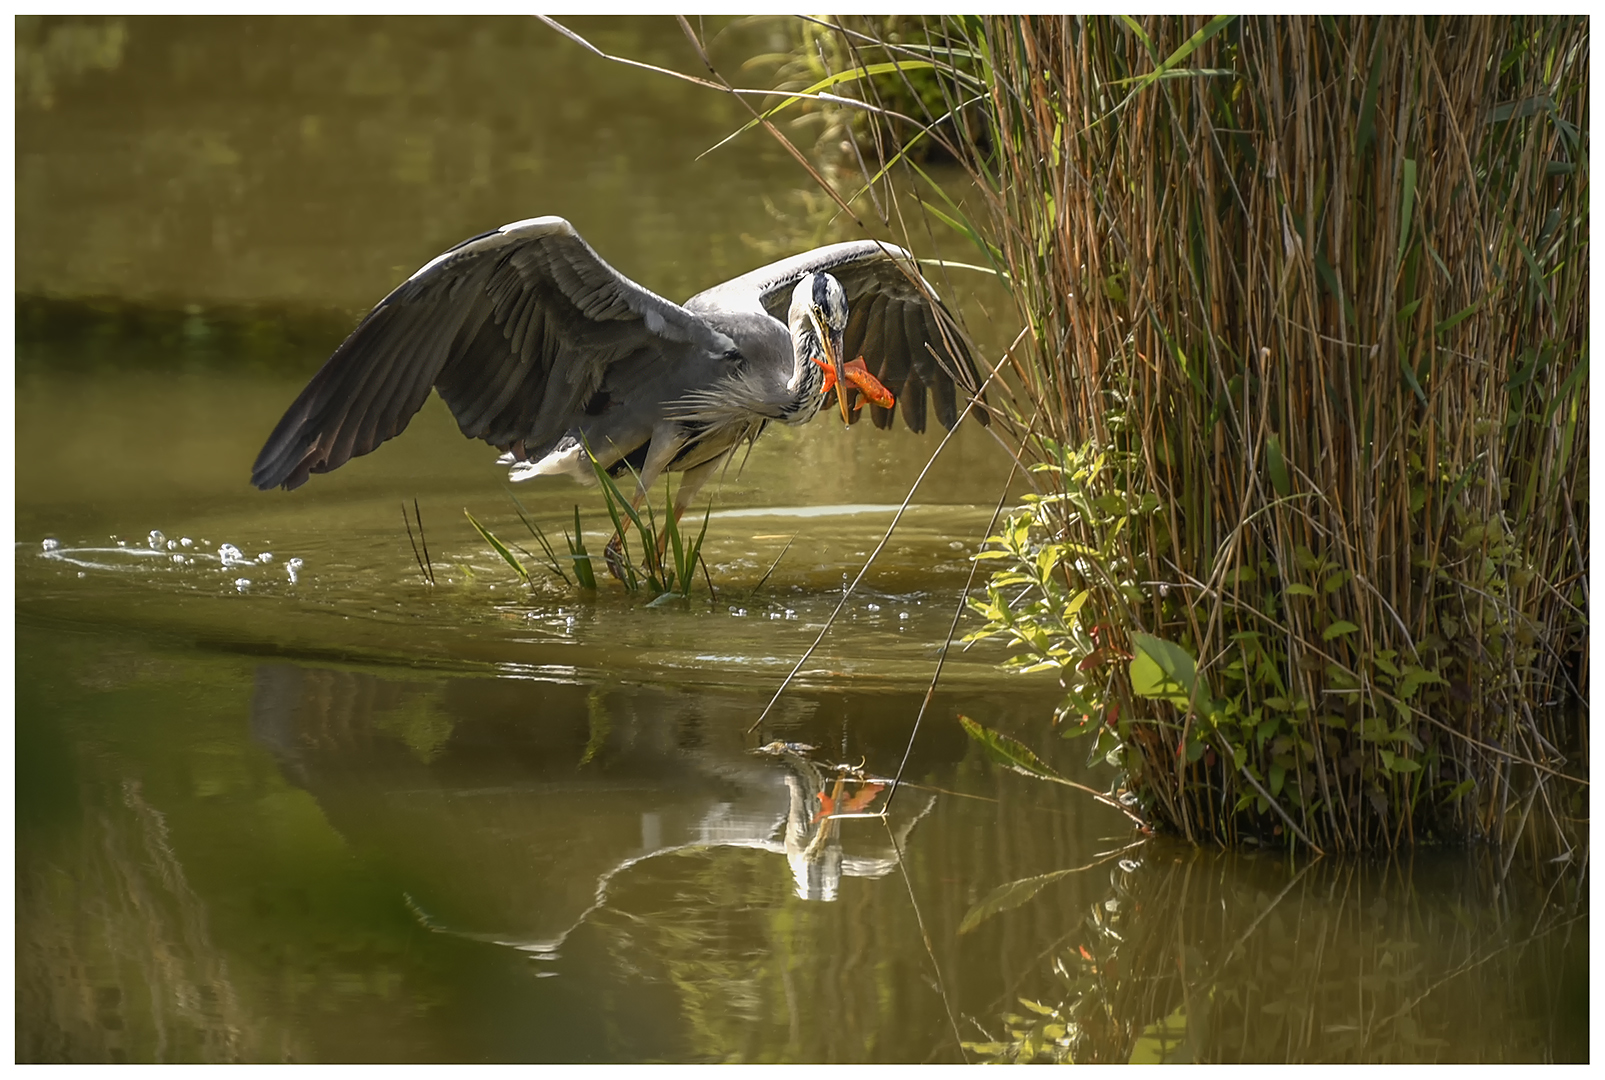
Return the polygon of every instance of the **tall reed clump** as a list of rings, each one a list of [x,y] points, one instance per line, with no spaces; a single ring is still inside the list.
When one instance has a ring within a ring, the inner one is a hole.
[[[1041,490],[997,537],[983,629],[1021,644],[1018,666],[1058,671],[1068,692],[1057,723],[1096,739],[1150,817],[1196,841],[1300,840],[1323,851],[1386,848],[1430,837],[1528,840],[1550,856],[1584,842],[1588,591],[1588,23],[1586,17],[1275,18],[954,18],[926,31],[946,44],[918,55],[945,65],[944,106],[962,135],[949,147],[975,183],[966,212],[986,255],[1009,275],[1032,348],[1015,362],[1015,431]],[[865,65],[884,55],[844,23],[843,39]]]

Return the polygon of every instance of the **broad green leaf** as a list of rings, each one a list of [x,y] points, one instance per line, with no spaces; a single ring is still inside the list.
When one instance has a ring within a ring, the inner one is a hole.
[[[1039,758],[1032,750],[1011,737],[984,727],[966,716],[960,715],[959,720],[967,734],[982,746],[995,761],[1024,774],[1062,782],[1065,778]]]
[[[1409,668],[1406,672],[1399,684],[1398,694],[1400,698],[1407,700],[1423,685],[1429,684],[1436,685],[1445,685],[1447,681],[1435,672],[1417,668]]]
[[[1174,1064],[1184,1063],[1190,1060],[1191,1053],[1187,1037],[1187,1007],[1184,1001],[1167,1016],[1148,1025],[1134,1043],[1128,1063],[1133,1065]]]
[[[1290,477],[1277,435],[1266,435],[1266,466],[1268,475],[1274,489],[1280,497],[1286,498],[1291,494],[1292,488]]]
[[[1284,593],[1291,596],[1300,596],[1317,597],[1317,592],[1310,586],[1299,583],[1293,583],[1286,586]]]
[[[1129,671],[1133,691],[1142,697],[1169,701],[1181,707],[1189,706],[1197,689],[1196,661],[1180,646],[1145,634],[1132,634],[1135,655],[1130,664]]]
[[[1356,632],[1360,629],[1355,623],[1339,620],[1334,622],[1323,632],[1322,637],[1324,641],[1331,641],[1340,636]]]

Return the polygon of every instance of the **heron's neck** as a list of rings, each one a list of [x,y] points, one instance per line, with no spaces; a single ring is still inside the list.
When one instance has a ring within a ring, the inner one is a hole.
[[[824,371],[813,360],[821,351],[810,327],[793,328],[793,369],[785,388],[792,396],[792,402],[782,419],[788,423],[802,423],[812,419],[817,413],[822,403],[820,391],[823,384]]]

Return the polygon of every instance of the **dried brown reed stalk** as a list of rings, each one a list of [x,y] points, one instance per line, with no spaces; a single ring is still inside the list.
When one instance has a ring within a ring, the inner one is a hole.
[[[840,23],[841,48],[858,64],[915,57],[939,60],[935,89],[887,74],[864,85],[881,114],[873,144],[883,162],[895,160],[910,122],[958,159],[975,185],[966,220],[1008,275],[1037,351],[1016,369],[1019,395],[1046,423],[1013,428],[1023,451],[1046,461],[1086,445],[1110,455],[1089,496],[1158,497],[1158,512],[1130,517],[1117,557],[1133,571],[1114,588],[1067,560],[1060,568],[1067,592],[1090,589],[1079,622],[1104,634],[1061,664],[1096,662],[1107,672],[1102,716],[1119,734],[1129,784],[1154,816],[1195,841],[1293,832],[1325,851],[1391,847],[1423,837],[1533,839],[1548,856],[1585,844],[1587,621],[1588,24],[1586,18],[1062,17],[908,23],[894,44],[881,23]],[[1134,697],[1122,663],[1138,631],[1181,644],[1196,659],[1200,690],[1180,707]],[[1106,547],[1071,498],[1036,542]]]

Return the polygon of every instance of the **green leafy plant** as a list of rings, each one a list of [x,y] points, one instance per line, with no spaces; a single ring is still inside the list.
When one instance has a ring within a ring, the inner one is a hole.
[[[664,482],[665,510],[661,531],[650,501],[643,501],[645,516],[621,492],[613,476],[602,467],[587,446],[586,451],[603,494],[608,513],[620,542],[618,552],[625,589],[634,593],[645,586],[655,597],[674,596],[688,598],[695,580],[695,572],[701,560],[701,550],[711,516],[711,500],[699,531],[694,538],[684,535],[674,514],[670,484]],[[626,524],[633,526],[641,554],[639,563],[632,557]],[[633,468],[626,466],[631,477],[640,480]],[[668,563],[663,559],[666,554],[672,557]]]

